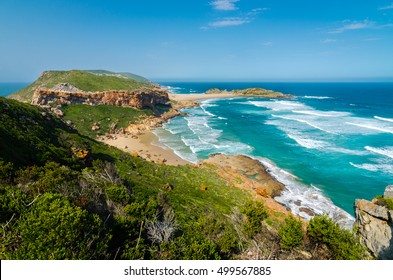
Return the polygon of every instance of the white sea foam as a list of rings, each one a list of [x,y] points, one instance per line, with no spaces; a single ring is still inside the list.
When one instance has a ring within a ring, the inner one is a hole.
[[[297,142],[299,145],[304,147],[308,149],[320,149],[324,148],[329,145],[329,143],[322,141],[306,138],[302,137],[298,135],[294,136],[296,135],[287,134],[287,136]]]
[[[389,118],[385,118],[377,116],[374,116],[374,118],[380,120],[388,122],[393,122],[393,119]]]
[[[362,164],[356,164],[352,162],[349,162],[349,164],[357,168],[374,172],[381,172],[389,175],[393,175],[393,165],[391,164],[386,163],[372,164],[368,163]]]
[[[303,96],[303,98],[310,99],[322,99],[320,100],[325,99],[332,99],[332,97],[324,96]]]
[[[352,150],[344,148],[338,147],[329,147],[328,150],[334,152],[346,154],[353,155],[357,155],[361,156],[362,155],[366,155],[367,153],[367,152],[360,150]]]
[[[301,208],[307,208],[313,211],[315,214],[320,215],[327,213],[333,218],[342,226],[351,229],[354,222],[354,218],[344,210],[338,207],[318,189],[311,186],[307,186],[300,182],[296,176],[280,168],[268,159],[256,157],[267,169],[268,172],[278,181],[285,185],[285,188],[279,197],[275,197],[276,200],[290,208],[292,212],[308,220],[312,218],[309,214],[301,210]],[[300,203],[300,205],[296,205]]]
[[[203,111],[204,113],[210,116],[215,117],[216,115],[206,110],[206,108],[210,107],[214,107],[213,106],[201,105],[200,107]]]
[[[174,133],[172,136],[167,135],[169,130],[168,130],[164,128],[159,128],[152,131],[158,138],[160,143],[156,143],[156,145],[161,146],[161,145],[171,150],[177,155],[181,158],[189,162],[196,163],[198,162],[198,159],[194,152],[186,146],[182,146],[184,145],[180,144],[185,142],[179,142],[178,136],[177,138]]]
[[[391,147],[378,148],[367,146],[363,147],[367,150],[377,154],[385,156],[393,159],[393,147],[389,146]]]
[[[302,103],[295,101],[248,101],[248,103],[254,106],[259,107],[266,108],[275,111],[285,111],[298,110],[300,109],[305,110],[312,109],[311,107],[307,106]]]
[[[206,141],[210,143],[213,142],[217,141],[217,138],[221,136],[222,132],[222,130],[214,129],[209,126],[208,122],[209,118],[208,117],[196,116],[193,116],[189,117],[185,117],[185,119],[190,130],[196,135],[203,138]]]
[[[162,86],[165,88],[170,92],[173,93],[183,93],[185,89],[180,87],[168,86]]]
[[[348,122],[345,123],[347,124],[359,127],[364,128],[371,130],[387,133],[389,133],[393,134],[393,128],[390,128],[382,127],[370,124],[363,124]]]
[[[316,125],[308,121],[301,119],[290,117],[286,117],[272,114],[273,117],[280,118],[282,119],[295,121],[306,124],[309,126],[310,126],[321,131],[323,131],[330,134],[339,134],[334,132],[333,132]]]
[[[292,112],[300,114],[322,117],[340,117],[347,116],[350,114],[346,112],[341,112],[331,111],[325,112],[314,110],[293,110]]]

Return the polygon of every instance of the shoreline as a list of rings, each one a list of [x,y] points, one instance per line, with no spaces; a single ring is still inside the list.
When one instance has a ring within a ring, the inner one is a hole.
[[[194,165],[194,163],[186,160],[177,155],[174,150],[166,147],[162,144],[157,136],[152,132],[159,127],[155,126],[150,127],[149,125],[140,126],[135,125],[138,126],[137,132],[131,133],[130,135],[124,134],[114,134],[109,138],[102,138],[100,141],[111,146],[113,146],[133,155],[138,156],[146,160],[161,164],[174,165],[188,165],[186,164]],[[220,99],[236,97],[242,97],[237,94],[228,93],[220,94],[205,94],[201,93],[195,94],[181,94],[169,93],[169,99],[173,102],[177,102],[174,107],[178,111],[182,109],[200,105],[197,100],[215,99],[220,98]],[[164,122],[168,121],[173,116],[168,117],[170,118],[164,118]],[[179,116],[179,114],[175,114],[173,117]]]
[[[104,143],[117,148],[134,156],[138,156],[148,161],[154,162],[159,164],[174,165],[179,165],[194,164],[187,161],[176,155],[174,151],[170,149],[159,145],[155,145],[154,142],[159,143],[159,139],[151,130],[147,130],[137,136],[115,135],[114,139],[106,139],[101,141]]]
[[[158,128],[172,117],[180,116],[182,114],[173,114],[168,118],[164,118],[162,122],[157,126],[148,126],[144,125],[142,130],[136,132],[129,135],[114,134],[114,139],[109,139],[101,140],[105,143],[118,148],[134,156],[138,156],[146,160],[160,164],[169,165],[186,165],[201,166],[205,162],[212,162],[212,157],[206,160],[201,160],[197,163],[190,162],[177,155],[175,151],[163,145],[157,135],[154,134],[153,130]],[[291,213],[306,220],[318,215],[320,209],[308,206],[307,199],[295,201],[296,207],[291,203],[287,204],[284,200],[277,200],[273,197],[279,197],[288,191],[287,187],[284,182],[275,176],[270,165],[255,159],[251,159],[259,162],[259,164],[266,172],[264,181],[271,181],[263,187],[256,187],[255,182],[249,181],[246,189],[252,193],[255,199],[263,199],[269,208],[287,215]],[[175,111],[179,112],[179,110],[200,105],[196,100],[217,99],[222,99],[236,97],[243,97],[236,94],[229,94],[169,94],[171,101],[175,101]],[[348,213],[333,204],[333,211],[328,212],[339,214],[341,226],[347,228],[349,224],[352,224],[351,219],[346,216]],[[284,185],[284,187],[280,189],[279,193],[272,195],[266,192],[271,186],[273,182]],[[237,181],[232,181],[238,187],[245,188],[235,182]],[[231,163],[229,166],[236,166]],[[301,205],[304,200],[305,205]],[[225,168],[225,164],[221,168]],[[244,162],[239,165],[244,165]]]

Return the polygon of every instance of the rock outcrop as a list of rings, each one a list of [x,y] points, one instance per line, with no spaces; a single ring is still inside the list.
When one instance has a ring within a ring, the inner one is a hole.
[[[393,210],[389,210],[386,206],[377,205],[378,201],[371,202],[363,199],[357,199],[355,203],[356,226],[362,242],[368,249],[373,256],[379,259],[393,259]],[[392,186],[388,186],[384,194],[388,194],[392,192]],[[384,196],[385,199],[390,197]]]
[[[290,211],[286,207],[274,200],[274,196],[279,196],[284,188],[284,185],[274,179],[260,162],[244,155],[235,155],[213,154],[207,159],[201,162],[199,166],[214,166],[214,170],[227,181],[232,183],[237,187],[248,191],[257,200],[263,201],[266,207],[273,212],[280,212],[285,216],[290,215]]]
[[[140,109],[149,108],[155,110],[157,105],[166,105],[169,101],[168,92],[160,88],[145,88],[131,91],[121,90],[112,90],[100,92],[83,92],[41,89],[37,89],[34,94],[31,102],[33,105],[46,106],[52,104],[76,104],[97,105],[101,105],[99,104],[127,107],[132,107]],[[58,86],[59,89],[64,89],[64,87],[74,89],[69,85],[65,86],[63,83],[63,86]]]
[[[272,90],[269,90],[261,88],[250,88],[239,90],[227,91],[229,90],[221,90],[216,88],[212,88],[205,92],[205,94],[233,94],[239,96],[253,96],[257,97],[274,98],[290,98],[293,96],[288,94],[284,94],[280,92],[276,92]]]

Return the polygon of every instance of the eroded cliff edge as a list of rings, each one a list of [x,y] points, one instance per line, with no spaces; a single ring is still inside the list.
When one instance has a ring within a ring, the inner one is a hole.
[[[375,199],[372,201],[361,199],[356,200],[355,203],[356,227],[362,243],[366,246],[369,251],[375,258],[382,259],[393,259],[393,211],[386,205],[386,201],[393,199],[393,186],[388,186],[385,190],[383,197]]]

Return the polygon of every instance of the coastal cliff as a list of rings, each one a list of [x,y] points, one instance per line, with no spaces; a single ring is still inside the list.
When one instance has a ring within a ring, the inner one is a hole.
[[[373,200],[374,201],[368,201],[363,199],[359,199],[355,201],[356,227],[359,235],[363,244],[367,247],[369,251],[375,258],[382,259],[393,259],[393,210],[386,205],[386,201],[391,201],[393,198],[393,186],[388,186],[385,191],[384,196]]]
[[[63,84],[67,84],[71,85],[75,88],[73,89],[69,86],[67,90],[62,86],[62,90],[75,92],[75,91],[92,92],[114,90],[133,90],[143,88],[150,88],[155,86],[148,80],[140,76],[129,73],[119,73],[102,70],[87,70],[89,71],[79,70],[57,71],[50,70],[42,72],[38,79],[31,84],[17,92],[10,95],[9,98],[28,103],[30,103],[35,91],[41,88],[59,90],[59,88],[55,85]]]
[[[108,105],[126,107],[133,107],[139,109],[149,108],[154,110],[157,105],[165,105],[169,102],[168,93],[167,91],[159,88],[148,88],[129,91],[121,90],[112,90],[100,92],[65,91],[50,89],[44,89],[40,88],[35,91],[32,100],[31,104],[35,105],[44,106],[52,104],[62,105],[67,104],[103,105]]]

